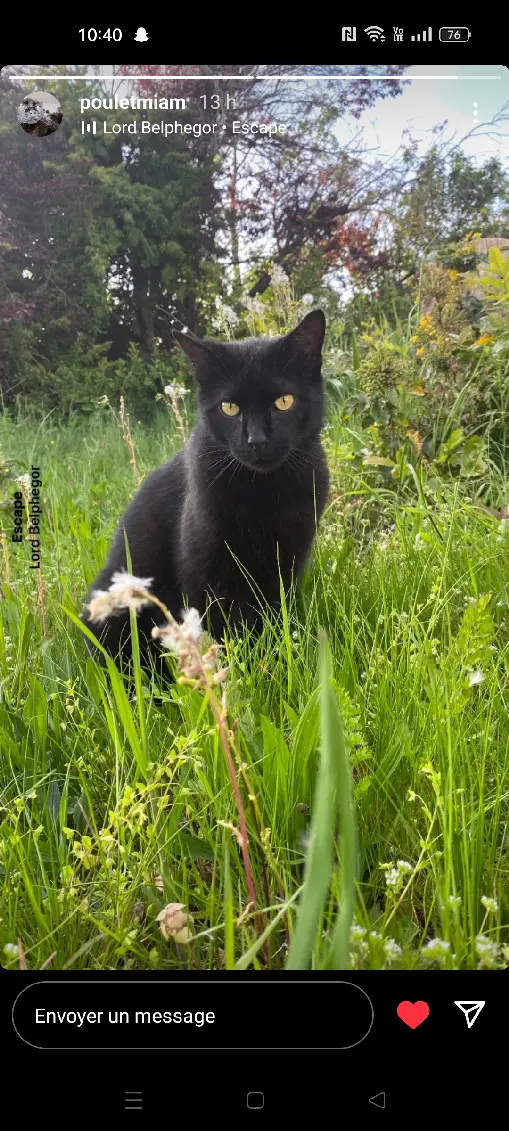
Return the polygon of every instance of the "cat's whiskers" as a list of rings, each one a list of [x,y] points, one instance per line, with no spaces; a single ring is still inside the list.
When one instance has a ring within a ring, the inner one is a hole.
[[[306,470],[311,467],[314,470],[319,470],[319,467],[315,460],[307,453],[299,449],[291,450],[282,462],[287,465],[294,471]]]
[[[210,487],[214,485],[221,477],[232,465],[232,463],[237,462],[232,458],[225,462],[224,466],[222,466],[218,473],[212,480],[209,485]]]
[[[212,471],[219,467],[223,466],[229,462],[230,457],[226,455],[222,457],[207,465],[207,470]]]
[[[242,465],[240,463],[235,457],[233,460],[235,467],[234,465],[233,471],[226,485],[225,491],[226,489],[227,491],[235,475]]]

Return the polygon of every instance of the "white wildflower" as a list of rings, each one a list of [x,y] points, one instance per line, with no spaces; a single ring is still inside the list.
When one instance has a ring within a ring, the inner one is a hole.
[[[486,678],[481,670],[476,670],[471,672],[469,676],[469,685],[470,687],[479,685],[483,683]]]
[[[350,929],[350,938],[352,942],[359,941],[365,937],[366,933],[366,929],[359,924],[353,923]]]
[[[423,953],[425,957],[440,960],[446,957],[450,951],[450,943],[437,937],[435,937],[426,944],[423,949]]]
[[[105,620],[109,616],[115,613],[116,609],[109,591],[101,590],[94,590],[91,595],[91,599],[87,606],[92,623],[99,623]]]
[[[161,932],[167,942],[172,938],[178,943],[183,944],[188,944],[192,938],[188,925],[193,923],[193,918],[185,909],[185,905],[178,903],[170,903],[161,911],[157,917]]]
[[[302,296],[302,300],[301,300],[304,305],[312,305],[314,301],[314,297],[311,293],[307,293]]]
[[[228,678],[230,669],[226,667],[215,672],[213,676],[213,682],[218,685],[224,682]]]
[[[495,966],[498,957],[499,951],[498,945],[485,935],[479,933],[476,937],[476,952],[478,956],[482,961],[484,965],[491,966]]]
[[[498,910],[498,903],[496,899],[484,895],[481,898],[481,903],[490,914],[495,914]]]
[[[160,640],[161,644],[178,657],[180,669],[191,678],[198,676],[203,665],[208,666],[202,658],[196,656],[196,651],[199,647],[202,635],[201,619],[198,610],[189,607],[183,614],[182,623],[172,622],[152,629],[152,638]],[[226,674],[223,668],[220,679],[226,679]],[[213,657],[210,657],[210,666],[213,666]]]
[[[16,478],[18,479],[15,481],[21,486],[24,491],[28,491],[31,486],[31,479],[29,474],[26,473]]]
[[[181,647],[181,642],[185,641],[199,645],[202,633],[201,618],[197,609],[193,608],[188,608],[183,614],[183,619],[181,624],[166,624],[161,627],[157,634],[161,639],[165,646],[179,654]]]
[[[246,303],[247,309],[251,312],[255,314],[262,315],[265,313],[265,304],[259,300],[253,297],[248,297]]]
[[[388,961],[394,961],[402,955],[402,948],[397,944],[393,938],[386,938],[383,943],[385,955]]]
[[[33,277],[33,272],[27,268],[24,268],[22,272],[22,276],[23,278],[32,279]]]
[[[228,305],[224,304],[222,307],[222,312],[225,318],[233,324],[237,323],[239,319],[237,313]]]
[[[164,392],[166,396],[173,397],[182,397],[188,395],[189,390],[182,386],[176,386],[169,384],[164,387]]]
[[[386,871],[385,880],[386,878],[386,885],[389,887],[396,887],[400,882],[400,874],[397,868],[391,868]]]
[[[409,873],[413,871],[413,865],[407,861],[403,860],[398,860],[397,865],[399,872],[403,874],[405,873]]]
[[[447,902],[448,905],[451,909],[455,910],[459,908],[461,904],[461,897],[456,895],[449,895]]]
[[[282,268],[277,263],[272,270],[272,281],[276,284],[283,285],[289,281],[288,277]]]
[[[121,609],[132,608],[137,612],[145,605],[149,603],[150,599],[146,592],[151,586],[153,579],[141,579],[122,571],[116,571],[112,577],[112,582],[108,590],[96,590],[92,592],[92,598],[87,605],[92,623],[104,621],[109,615],[114,615]]]

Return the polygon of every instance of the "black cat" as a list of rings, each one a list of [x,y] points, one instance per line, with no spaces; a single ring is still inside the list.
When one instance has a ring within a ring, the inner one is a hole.
[[[329,478],[320,436],[324,412],[321,354],[325,330],[325,316],[319,310],[311,312],[287,336],[226,342],[202,340],[187,332],[174,335],[193,363],[199,387],[200,419],[184,449],[146,479],[121,520],[106,564],[90,591],[108,589],[114,571],[127,569],[124,529],[127,537],[134,576],[153,579],[152,590],[178,619],[185,605],[208,613],[210,631],[217,640],[223,635],[225,615],[233,625],[260,626],[264,600],[276,610],[280,603],[280,573],[286,592],[305,565],[327,497]],[[129,654],[129,613],[111,616],[101,625],[92,624],[87,610],[82,618],[112,655]],[[164,619],[154,605],[137,616],[144,662],[159,651],[150,636],[152,627]]]

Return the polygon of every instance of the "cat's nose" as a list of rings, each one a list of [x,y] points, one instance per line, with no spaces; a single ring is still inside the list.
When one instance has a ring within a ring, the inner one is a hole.
[[[248,433],[247,438],[247,442],[251,450],[254,454],[261,455],[266,448],[268,443],[268,438],[262,433],[254,429],[253,431]]]

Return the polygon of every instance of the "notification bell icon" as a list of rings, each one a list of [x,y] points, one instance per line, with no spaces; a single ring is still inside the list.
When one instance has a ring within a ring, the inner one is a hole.
[[[135,42],[144,42],[148,41],[148,36],[144,27],[138,28],[134,38]]]

